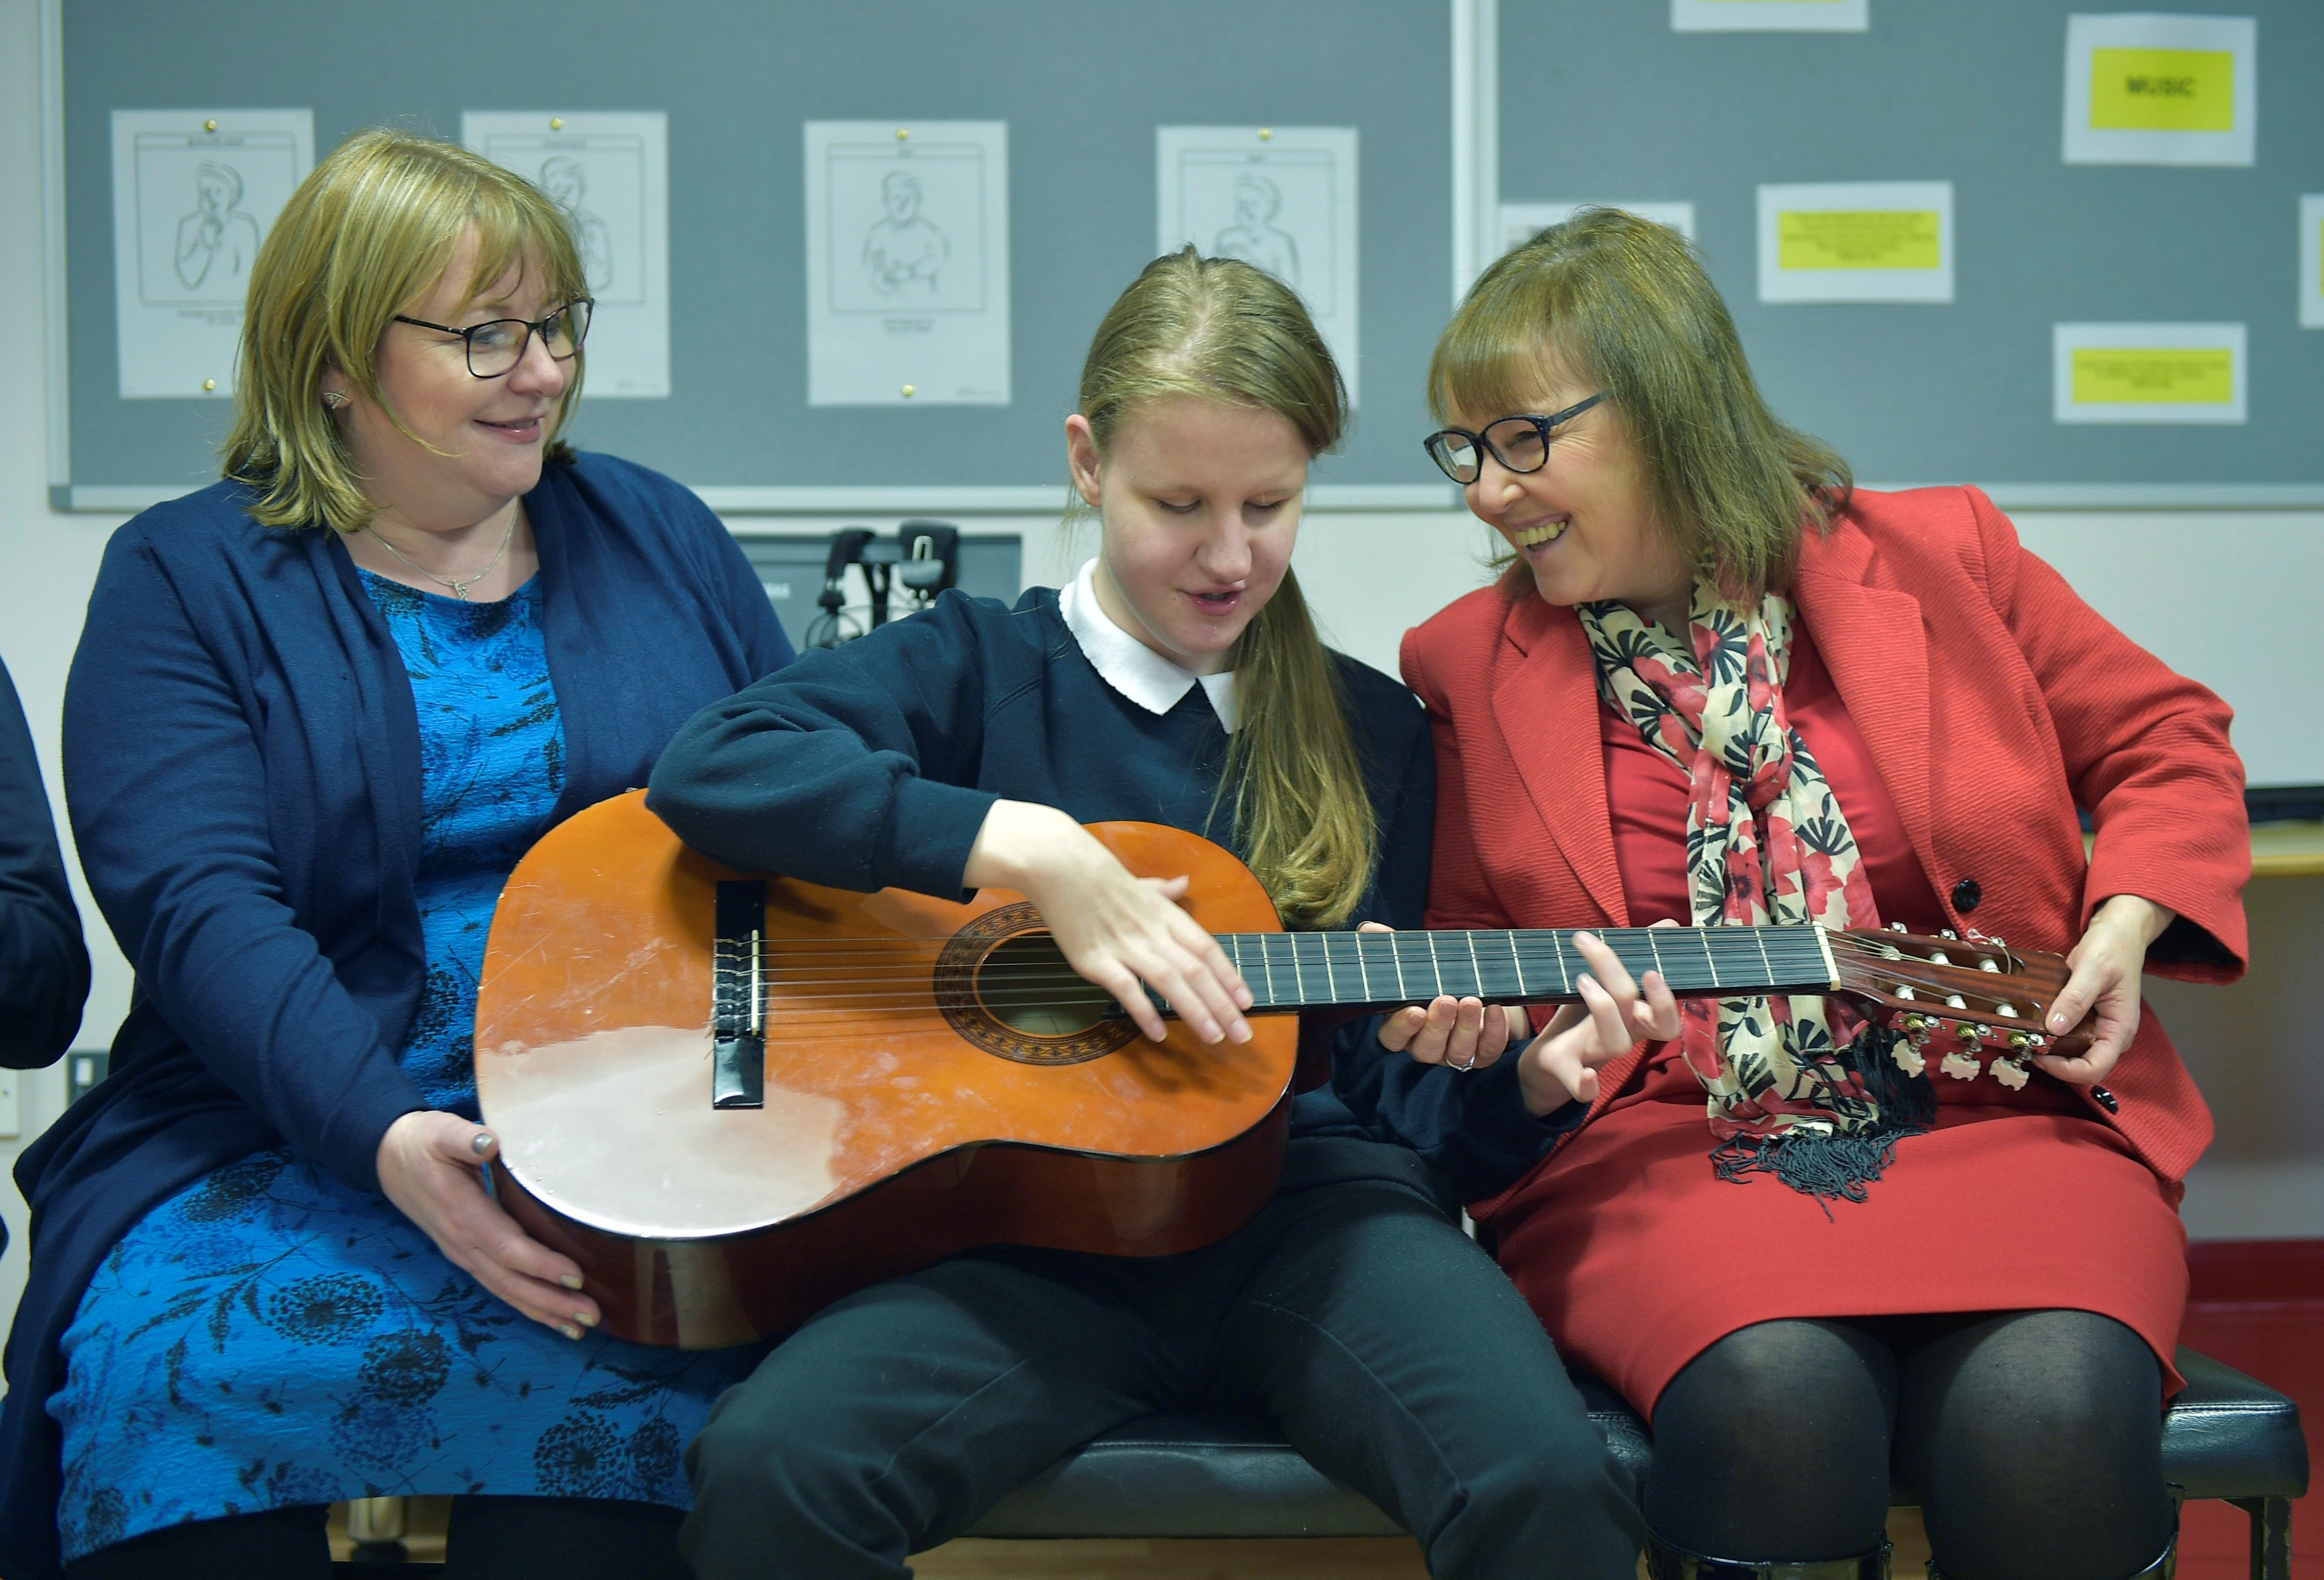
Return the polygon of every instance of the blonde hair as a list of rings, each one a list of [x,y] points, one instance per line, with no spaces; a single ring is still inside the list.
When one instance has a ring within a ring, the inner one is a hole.
[[[1472,287],[1437,344],[1427,379],[1431,406],[1441,422],[1456,409],[1473,417],[1507,415],[1536,398],[1545,356],[1609,396],[1640,457],[1655,522],[1673,534],[1693,566],[1729,598],[1748,602],[1788,582],[1803,525],[1825,530],[1853,487],[1849,467],[1835,451],[1775,418],[1756,385],[1733,323],[1693,244],[1674,229],[1616,209],[1590,208],[1540,233],[1498,261]]]
[[[1240,635],[1234,657],[1239,727],[1233,734],[1219,794],[1232,796],[1235,825],[1250,866],[1287,922],[1326,928],[1344,922],[1361,901],[1373,874],[1377,830],[1335,662],[1321,642],[1294,574],[1286,568],[1278,589]],[[1079,404],[1101,455],[1139,408],[1180,395],[1276,411],[1293,425],[1312,457],[1336,446],[1346,417],[1345,388],[1335,362],[1295,294],[1271,275],[1237,260],[1200,258],[1192,247],[1155,260],[1113,305],[1098,329],[1082,372]]]
[[[373,128],[350,136],[300,182],[263,240],[253,266],[242,335],[234,424],[224,445],[224,472],[259,491],[250,514],[265,526],[358,529],[375,513],[346,443],[321,400],[321,379],[334,368],[419,443],[381,390],[376,349],[392,319],[437,285],[463,234],[473,229],[478,244],[465,307],[513,268],[543,270],[552,302],[586,295],[583,265],[564,212],[526,179],[462,147],[400,131]],[[548,433],[547,459],[570,461],[574,452],[559,439],[580,389],[584,356],[576,352],[562,403]]]

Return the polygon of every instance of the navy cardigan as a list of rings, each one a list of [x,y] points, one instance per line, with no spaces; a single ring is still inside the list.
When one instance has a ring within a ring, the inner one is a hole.
[[[0,664],[0,1065],[25,1070],[51,1064],[69,1045],[78,1029],[91,970],[33,746],[17,695],[5,666]]]
[[[145,512],[117,531],[106,550],[67,688],[63,746],[69,807],[91,891],[137,974],[134,1004],[113,1044],[112,1073],[23,1155],[15,1176],[32,1208],[32,1269],[5,1353],[9,1388],[0,1425],[0,1571],[17,1580],[56,1575],[59,1436],[43,1407],[62,1381],[58,1344],[97,1263],[148,1209],[218,1165],[284,1142],[356,1189],[376,1190],[375,1150],[389,1125],[425,1105],[395,1059],[421,995],[426,959],[413,885],[420,855],[421,770],[417,717],[401,657],[337,533],[260,528],[245,512],[245,490],[227,482]],[[792,652],[761,585],[733,538],[694,495],[666,478],[613,458],[549,464],[526,504],[538,543],[548,658],[567,740],[567,781],[557,817],[644,783],[659,749],[696,709],[788,661]]]

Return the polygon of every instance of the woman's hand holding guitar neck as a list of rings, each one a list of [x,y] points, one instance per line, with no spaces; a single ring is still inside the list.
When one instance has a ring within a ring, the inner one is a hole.
[[[1030,803],[1000,800],[987,814],[963,872],[964,885],[1017,890],[1034,905],[1075,972],[1116,997],[1148,1040],[1161,1042],[1167,1026],[1144,989],[1150,986],[1204,1042],[1249,1042],[1251,1032],[1241,1014],[1253,997],[1215,939],[1178,904],[1187,891],[1187,878],[1137,878],[1096,839],[1061,811]]]

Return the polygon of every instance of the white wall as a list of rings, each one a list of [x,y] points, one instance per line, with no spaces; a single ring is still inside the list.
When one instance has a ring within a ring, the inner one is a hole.
[[[2027,541],[2142,643],[2229,695],[2241,710],[2237,738],[2258,779],[2312,779],[2318,715],[2313,697],[2312,592],[2324,583],[2324,513],[2023,513],[2017,519]],[[2324,1031],[2304,996],[2324,971],[2324,879],[2264,883],[2252,893],[2255,964],[2252,980],[2234,989],[2190,989],[2163,983],[2154,995],[2220,1116],[2222,1141],[2190,1183],[2188,1219],[2199,1235],[2324,1235]],[[103,544],[118,519],[51,513],[46,503],[43,325],[33,307],[42,300],[42,236],[35,226],[0,227],[0,648],[27,710],[56,800],[57,729],[65,674]],[[1338,647],[1392,673],[1402,630],[1482,580],[1483,530],[1462,514],[1350,512],[1310,517],[1295,563],[1319,617]],[[35,0],[0,0],[0,214],[42,213],[39,69]],[[82,894],[97,974],[82,1039],[101,1046],[127,1008],[130,974]],[[980,518],[972,527],[1022,534],[1028,579],[1053,580],[1067,562],[1050,518]],[[23,1135],[34,1135],[63,1108],[62,1067],[20,1077]],[[13,1309],[24,1269],[23,1202],[0,1186],[0,1208],[15,1245],[0,1263],[0,1317]],[[737,518],[738,529],[819,530],[835,522]],[[2255,642],[2289,663],[2247,657]],[[0,1162],[12,1162],[19,1144],[0,1139]]]

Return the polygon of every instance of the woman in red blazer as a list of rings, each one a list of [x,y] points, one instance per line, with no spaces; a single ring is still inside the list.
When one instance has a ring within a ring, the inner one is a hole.
[[[2110,1580],[2167,1572],[2176,1515],[2160,1467],[2160,1418],[2185,1291],[2180,1180],[2211,1134],[2205,1105],[2136,988],[2141,969],[2227,981],[2244,967],[2247,835],[2227,707],[2133,644],[2081,602],[1976,489],[1852,492],[1843,462],[1768,414],[1716,289],[1676,234],[1613,211],[1591,211],[1504,257],[1475,287],[1439,346],[1430,384],[1446,428],[1428,447],[1516,554],[1508,574],[1406,636],[1402,668],[1432,712],[1440,786],[1429,926],[1450,929],[1766,922],[1983,932],[2074,962],[2051,1029],[2092,1018],[2098,1036],[2083,1056],[1961,1057],[1949,1035],[1923,1052],[1821,997],[1673,1002],[1655,973],[1636,984],[1594,943],[1602,987],[1517,1054],[1527,1107],[1539,1116],[1583,1102],[1589,1115],[1542,1162],[1472,1211],[1563,1352],[1652,1415],[1658,1452],[1645,1497],[1656,1576],[1882,1575],[1891,1469],[1921,1491],[1938,1568],[1959,1580]],[[1409,1011],[1383,1033],[1428,1061],[1489,1063],[1505,1035],[1495,1013],[1440,1001],[1430,1024]],[[2097,828],[2088,857],[2076,809]]]

